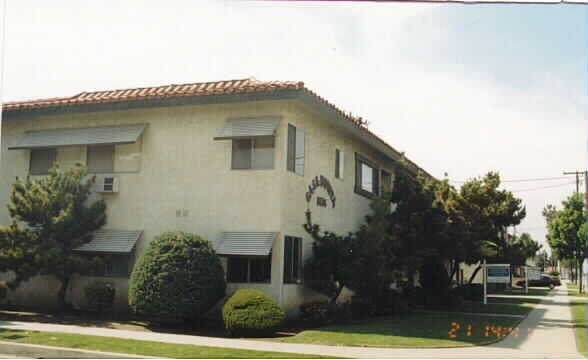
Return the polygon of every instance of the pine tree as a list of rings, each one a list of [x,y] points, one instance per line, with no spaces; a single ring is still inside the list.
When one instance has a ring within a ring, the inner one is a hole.
[[[77,165],[73,169],[63,170],[55,165],[46,177],[38,177],[16,178],[8,207],[9,213],[13,221],[11,225],[0,227],[0,272],[11,271],[16,275],[11,279],[3,284],[4,291],[0,291],[0,295],[5,294],[7,288],[14,290],[24,281],[38,275],[53,275],[62,283],[56,293],[59,306],[64,310],[69,307],[65,299],[66,291],[73,273],[86,271],[96,266],[100,262],[97,258],[89,259],[74,251],[78,247],[91,240],[93,232],[101,228],[106,222],[106,206],[103,200],[90,201],[90,189],[94,179],[88,179],[85,166]]]

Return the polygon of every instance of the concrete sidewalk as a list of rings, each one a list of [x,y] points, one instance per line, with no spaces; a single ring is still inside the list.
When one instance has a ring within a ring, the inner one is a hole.
[[[496,344],[486,346],[459,348],[414,349],[358,347],[279,343],[260,341],[207,337],[186,335],[144,332],[50,324],[2,321],[0,323],[1,328],[58,332],[100,336],[104,336],[171,343],[267,351],[272,351],[333,356],[341,357],[366,358],[480,358],[584,358],[576,350],[575,338],[566,285],[563,285],[550,296],[546,296],[520,325],[518,329]]]

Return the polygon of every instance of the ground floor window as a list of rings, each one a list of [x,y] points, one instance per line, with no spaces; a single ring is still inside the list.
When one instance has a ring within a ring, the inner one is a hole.
[[[302,239],[297,237],[286,236],[284,246],[284,283],[300,283],[302,280]]]
[[[86,255],[89,261],[93,258],[99,257],[102,261],[102,263],[94,269],[82,273],[82,275],[90,276],[109,277],[129,277],[132,269],[133,264],[131,254],[124,254],[120,255]]]
[[[271,253],[270,256],[258,257],[227,257],[227,281],[234,283],[271,283]]]

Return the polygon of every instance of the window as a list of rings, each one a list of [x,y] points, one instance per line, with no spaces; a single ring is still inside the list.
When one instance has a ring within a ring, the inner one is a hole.
[[[100,145],[98,146],[88,146],[87,151],[87,164],[89,173],[114,173],[114,145]]]
[[[259,138],[235,139],[232,140],[232,169],[269,169],[273,168],[274,158],[274,137],[257,137]]]
[[[341,151],[337,149],[336,151],[335,166],[335,178],[342,179],[343,179],[344,169],[344,160],[345,162],[344,152]]]
[[[269,283],[271,280],[271,254],[270,256],[261,258],[235,257],[227,257],[227,281],[234,283]]]
[[[287,170],[295,173],[299,175],[304,175],[305,151],[305,135],[304,131],[289,124],[288,127],[287,160]]]
[[[379,169],[377,168],[366,159],[357,154],[356,155],[356,180],[355,191],[360,194],[367,196],[379,195],[379,186],[380,181],[379,177]]]
[[[117,255],[95,256],[86,255],[89,261],[90,258],[99,257],[102,259],[103,263],[96,268],[94,268],[82,274],[88,276],[111,277],[129,277],[132,267],[131,255],[127,254],[122,255]]]
[[[29,171],[31,175],[41,175],[48,174],[49,169],[51,168],[56,160],[56,148],[46,148],[42,149],[32,149],[30,153],[30,158]]]
[[[382,192],[388,192],[392,191],[392,174],[382,169],[381,173],[381,182]]]
[[[302,239],[294,237],[286,236],[284,246],[284,283],[300,283],[302,279],[301,265],[302,259]]]

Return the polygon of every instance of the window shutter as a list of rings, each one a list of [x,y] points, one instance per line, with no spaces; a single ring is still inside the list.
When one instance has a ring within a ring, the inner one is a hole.
[[[295,143],[296,141],[295,150],[295,172],[299,175],[304,175],[305,157],[305,135],[304,130],[300,129],[301,128],[296,128]]]
[[[284,283],[288,283],[292,282],[292,240],[294,240],[290,237],[285,237],[284,250]]]
[[[287,170],[294,172],[295,170],[296,143],[296,129],[293,125],[288,125],[288,133],[287,156]]]
[[[380,186],[379,181],[380,173],[379,169],[373,168],[372,174],[373,176],[373,192],[376,196],[377,195],[379,194]]]
[[[340,152],[337,148],[336,150],[335,168],[335,178],[340,178]]]

